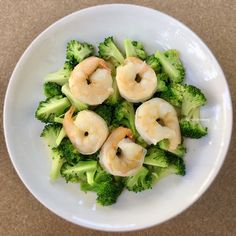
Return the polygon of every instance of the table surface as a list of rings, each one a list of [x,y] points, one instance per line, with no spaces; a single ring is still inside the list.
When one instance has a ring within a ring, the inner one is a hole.
[[[112,234],[83,228],[68,222],[56,216],[37,201],[24,186],[17,175],[10,161],[4,141],[2,120],[4,96],[10,76],[20,56],[35,37],[52,23],[64,16],[80,9],[99,4],[110,3],[116,1],[82,0],[49,0],[37,0],[33,1],[27,0],[16,1],[12,0],[0,0],[0,30],[1,34],[0,47],[0,77],[1,81],[0,92],[0,178],[2,186],[0,188],[0,235],[107,235]],[[167,236],[176,235],[221,235],[236,235],[236,187],[235,183],[236,175],[236,139],[234,129],[231,143],[226,160],[217,178],[208,190],[193,206],[177,217],[161,225],[137,232],[118,233],[115,235],[163,235]],[[226,0],[208,0],[180,0],[152,0],[123,1],[118,2],[144,5],[164,12],[180,20],[200,36],[214,53],[223,69],[231,91],[232,95],[236,93],[235,57],[236,53],[235,43],[236,37],[236,6],[234,1]],[[235,108],[236,98],[232,96],[234,109]]]

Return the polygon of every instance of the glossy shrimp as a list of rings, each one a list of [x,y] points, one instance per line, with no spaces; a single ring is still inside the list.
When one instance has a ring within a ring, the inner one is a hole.
[[[104,144],[101,149],[99,157],[101,166],[108,172],[113,175],[118,176],[128,176],[132,175],[142,166],[146,152],[146,149],[132,141],[132,133],[130,129],[122,127],[120,127],[114,130],[113,130]]]
[[[103,59],[96,57],[89,57],[78,64],[73,70],[69,79],[69,85],[71,92],[75,98],[86,104],[91,105],[97,105],[103,103],[113,92],[111,71],[107,63]]]

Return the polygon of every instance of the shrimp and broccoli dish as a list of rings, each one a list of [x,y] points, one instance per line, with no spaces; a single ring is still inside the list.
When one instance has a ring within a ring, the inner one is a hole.
[[[200,88],[184,83],[185,75],[185,70],[178,51],[174,49],[163,51],[158,51],[151,55],[147,54],[141,42],[134,41],[129,39],[124,40],[124,54],[118,47],[112,37],[108,37],[98,45],[98,54],[92,45],[73,40],[67,44],[65,64],[58,71],[48,74],[44,79],[43,89],[45,97],[45,101],[40,101],[34,117],[46,124],[41,135],[47,144],[51,161],[50,179],[54,181],[60,176],[64,178],[66,182],[79,183],[80,189],[85,192],[92,191],[96,193],[97,197],[96,202],[101,205],[106,206],[114,204],[124,189],[135,192],[135,193],[150,189],[161,179],[171,174],[185,175],[185,166],[184,157],[186,150],[184,143],[184,137],[198,139],[208,134],[207,128],[201,123],[200,114],[200,109],[206,103],[206,99]]]

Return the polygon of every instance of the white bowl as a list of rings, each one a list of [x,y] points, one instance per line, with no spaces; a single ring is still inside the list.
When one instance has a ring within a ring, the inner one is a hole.
[[[37,37],[26,50],[17,64],[9,83],[5,100],[4,113],[4,127],[6,141],[11,160],[19,176],[28,189],[40,202],[54,213],[71,222],[94,229],[110,231],[125,231],[141,229],[161,223],[177,215],[194,203],[205,191],[213,181],[223,163],[230,141],[232,125],[232,109],[229,91],[223,72],[211,52],[198,36],[180,22],[158,11],[143,7],[131,5],[114,4],[93,7],[76,12],[56,22]],[[42,90],[43,78],[46,74],[61,67],[65,59],[65,51],[67,42],[72,39],[76,39],[97,45],[108,36],[114,36],[115,40],[121,45],[124,38],[128,37],[142,42],[149,53],[153,53],[158,49],[174,48],[179,50],[186,69],[186,81],[200,87],[208,99],[208,103],[202,110],[202,116],[204,123],[209,129],[209,135],[199,140],[186,140],[187,152],[186,159],[187,173],[185,177],[170,176],[162,180],[151,190],[136,194],[128,191],[124,191],[115,205],[108,207],[102,207],[95,204],[95,194],[91,193],[86,194],[80,191],[78,184],[66,184],[63,178],[54,183],[50,183],[49,176],[50,162],[47,149],[39,135],[44,125],[34,118],[34,113],[39,101],[44,99]]]

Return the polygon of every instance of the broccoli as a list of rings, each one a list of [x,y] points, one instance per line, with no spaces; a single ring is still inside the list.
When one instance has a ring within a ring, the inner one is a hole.
[[[183,94],[185,91],[185,86],[180,84],[172,84],[168,86],[167,90],[162,92],[158,93],[158,97],[159,97],[165,100],[171,104],[176,107],[180,107],[182,106]]]
[[[62,156],[66,159],[67,163],[71,165],[74,165],[80,161],[83,156],[78,151],[73,145],[69,139],[70,138],[65,137],[61,142],[59,146],[57,147],[59,151],[60,151]]]
[[[167,74],[163,72],[164,73],[161,73],[157,74],[157,92],[164,92],[168,90],[168,85],[167,87],[168,82],[168,78]]]
[[[52,148],[51,156],[52,158],[52,164],[50,172],[50,177],[52,181],[54,181],[59,177],[61,168],[63,164],[64,160],[60,153],[60,151],[56,148]]]
[[[74,182],[87,181],[92,184],[93,182],[93,177],[96,171],[97,167],[97,161],[89,160],[85,161],[80,161],[75,165],[73,165],[73,166],[67,163],[64,163],[61,169],[61,176],[65,178],[67,182]]]
[[[49,82],[53,82],[57,84],[62,86],[64,84],[67,82],[68,82],[71,72],[73,68],[70,64],[71,63],[65,62],[64,67],[55,72],[51,73],[50,73],[44,78],[44,82],[46,83]]]
[[[163,53],[159,51],[156,52],[155,55],[159,60],[162,66],[163,70],[169,77],[172,83],[180,83],[183,81],[185,74],[185,70],[181,61],[180,62],[179,53],[177,50],[171,49],[172,50],[168,50]]]
[[[117,105],[120,100],[120,95],[117,84],[116,80],[114,77],[112,86],[114,91],[113,92],[108,98],[106,101],[107,104],[112,105]]]
[[[204,95],[201,91],[201,90],[191,85],[185,85],[185,91],[183,94],[183,98],[181,112],[182,117],[180,121],[180,126],[182,135],[186,137],[195,138],[197,139],[207,135],[207,128],[202,126],[200,122],[200,107],[206,104],[206,99]]]
[[[140,42],[129,40],[131,39],[126,39],[124,40],[124,44],[126,55],[126,57],[138,57],[142,60],[145,60],[147,58],[147,54],[144,49],[142,44]]]
[[[136,138],[139,136],[137,131],[135,127],[135,116],[134,109],[132,103],[130,103],[126,101],[122,101],[122,102],[118,104],[115,108],[114,115],[113,124],[122,125],[127,127],[130,128],[132,132],[134,137]]]
[[[54,118],[53,122],[61,124],[63,124],[63,122],[64,118],[60,117],[54,117]]]
[[[79,41],[75,40],[71,40],[67,45],[66,58],[68,62],[73,67],[74,67],[83,60],[88,57],[93,55],[94,51],[94,47],[90,44],[86,43],[80,43]]]
[[[96,198],[97,203],[101,205],[106,206],[114,204],[117,200],[117,199],[123,190],[124,186],[122,179],[116,180],[115,177],[102,170],[101,167],[97,167],[97,172],[93,176],[93,180],[91,180],[89,185],[89,181],[85,182],[87,181],[82,182],[80,186],[82,191],[92,191],[96,192],[97,196],[97,200]]]
[[[61,86],[56,83],[52,82],[48,82],[46,83],[45,83],[43,87],[44,87],[44,95],[48,98],[53,97],[58,95],[62,95],[61,88]]]
[[[135,174],[136,175],[130,176],[125,178],[125,185],[129,191],[138,192],[139,192],[152,188],[152,175],[150,171],[146,168],[142,166]]]
[[[64,128],[62,127],[59,133],[58,138],[57,136],[55,143],[56,141],[56,146],[59,146],[61,142],[66,136],[66,134]]]
[[[147,153],[145,157],[144,164],[156,166],[161,167],[167,167],[169,163],[168,164],[168,159],[166,155],[165,151],[164,151],[160,149],[156,146],[151,146],[151,147],[147,149]]]
[[[184,144],[179,144],[177,148],[176,149],[176,150],[171,151],[174,154],[181,158],[185,155],[186,151],[186,148],[182,145]],[[169,145],[169,141],[168,139],[165,139],[161,140],[158,144],[159,148],[163,150],[171,152],[168,150]]]
[[[114,37],[107,37],[109,38],[105,38],[104,42],[100,43],[98,47],[99,49],[98,54],[99,52],[99,56],[105,60],[109,61],[116,67],[123,63],[124,62],[124,58],[122,54],[118,48],[115,44],[113,38]]]
[[[66,109],[70,106],[70,103],[68,99],[64,97],[60,96],[54,96],[56,97],[49,98],[44,101],[41,101],[39,104],[35,113],[35,117],[39,120],[45,123],[52,122],[54,122],[54,118],[57,116],[59,116],[65,113]]]
[[[56,140],[60,133],[61,127],[62,127],[61,124],[57,124],[53,123],[55,124],[49,124],[45,125],[45,126],[40,136],[44,139],[49,147],[52,148],[57,146],[56,144]]]
[[[95,112],[103,118],[106,122],[109,128],[110,124],[111,126],[112,116],[113,108],[111,106],[103,104],[102,104],[98,106],[97,106],[94,111]]]
[[[60,154],[59,150],[56,147],[55,149],[56,145],[57,147],[56,140],[60,134],[61,126],[60,124],[49,124],[45,126],[41,134],[41,137],[43,137],[47,144],[50,149],[50,155],[52,159],[52,164],[51,168],[50,175],[51,180],[56,180],[59,175],[61,166],[62,166],[63,162],[63,158]]]
[[[151,55],[147,57],[146,62],[157,74],[161,73],[162,69],[161,63],[160,63],[159,59],[154,56],[155,55]]]
[[[66,95],[66,96],[74,107],[78,109],[78,111],[79,111],[83,110],[88,109],[88,105],[81,102],[73,96],[70,90],[68,83],[67,83],[63,85],[62,88],[62,93]]]

